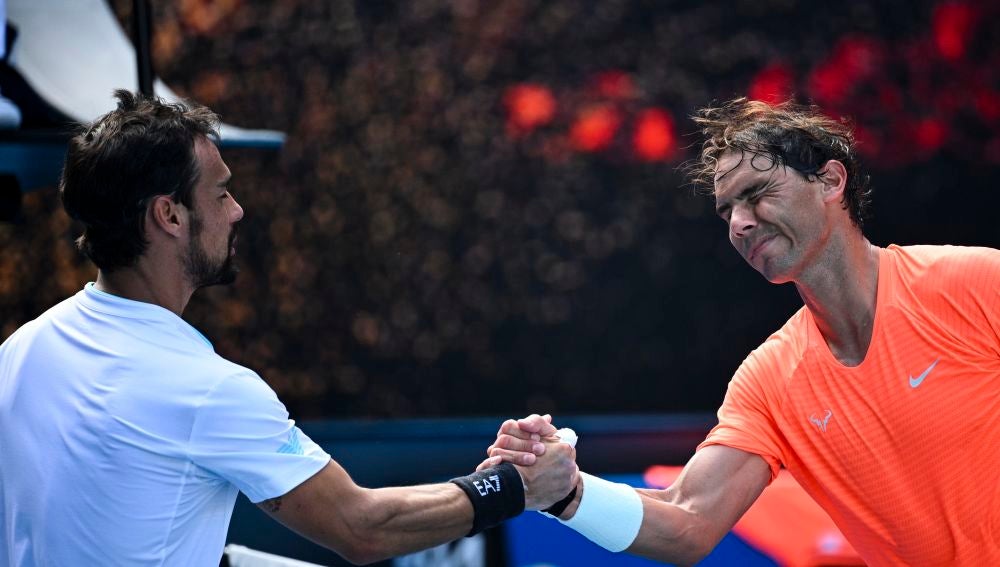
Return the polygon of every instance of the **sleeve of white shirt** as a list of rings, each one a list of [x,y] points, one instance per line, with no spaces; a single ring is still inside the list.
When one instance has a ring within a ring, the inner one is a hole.
[[[193,462],[232,483],[255,503],[285,494],[318,472],[329,462],[331,457],[298,428],[272,389],[257,375],[249,371],[231,375],[220,381],[206,396],[198,408],[190,440],[190,455]]]

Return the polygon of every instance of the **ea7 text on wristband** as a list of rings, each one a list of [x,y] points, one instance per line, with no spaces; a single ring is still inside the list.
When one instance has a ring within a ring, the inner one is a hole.
[[[461,487],[471,501],[474,511],[473,525],[467,537],[471,536],[522,513],[525,507],[524,485],[520,475],[512,464],[505,463],[465,476],[452,479],[449,481]]]

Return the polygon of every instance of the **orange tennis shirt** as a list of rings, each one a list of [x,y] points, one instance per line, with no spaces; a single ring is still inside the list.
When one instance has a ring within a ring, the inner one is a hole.
[[[876,312],[871,344],[864,360],[857,367],[846,367],[833,357],[809,310],[803,307],[780,329],[749,355],[733,377],[715,427],[699,448],[716,443],[759,454],[770,464],[773,479],[782,464],[826,511],[869,565],[1000,565],[1000,250],[944,246],[889,247],[880,251]]]

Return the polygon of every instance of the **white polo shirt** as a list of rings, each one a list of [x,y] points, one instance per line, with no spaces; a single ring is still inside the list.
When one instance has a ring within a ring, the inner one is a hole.
[[[255,503],[284,494],[321,470],[331,458],[297,428],[271,388],[252,371],[219,357],[205,338],[177,315],[159,306],[120,298],[97,290],[92,283],[17,331],[0,348],[0,564],[13,566],[218,565],[238,490]]]

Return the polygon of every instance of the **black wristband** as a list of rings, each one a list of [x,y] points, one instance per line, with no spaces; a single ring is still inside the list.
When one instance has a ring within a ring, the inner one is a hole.
[[[467,537],[472,536],[484,530],[516,516],[523,512],[525,505],[524,487],[520,475],[512,464],[505,463],[462,477],[454,478],[449,481],[462,488],[471,501],[474,511],[473,525]]]
[[[550,507],[541,511],[553,516],[557,517],[565,510],[575,497],[577,489],[575,485],[571,492],[566,497],[550,506]]]

